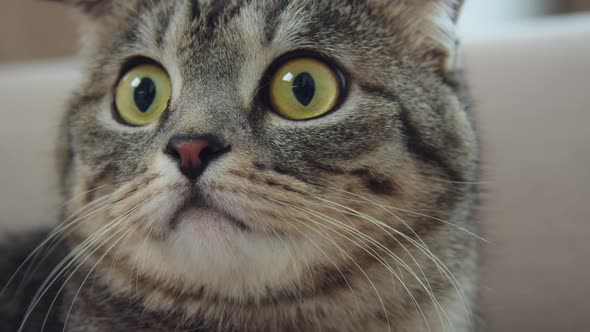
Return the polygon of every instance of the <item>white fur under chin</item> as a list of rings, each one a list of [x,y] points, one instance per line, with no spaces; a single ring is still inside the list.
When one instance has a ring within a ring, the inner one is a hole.
[[[164,235],[162,240],[150,238],[128,243],[123,250],[138,272],[160,280],[166,280],[195,290],[203,286],[211,292],[226,296],[239,298],[260,296],[269,289],[291,288],[298,283],[300,274],[318,255],[315,248],[304,239],[293,236],[287,239],[255,230],[251,231],[243,230],[221,212],[204,208],[190,208],[180,214],[174,229]],[[178,190],[169,189],[162,192],[157,190],[150,204],[143,207],[141,214],[147,216],[160,227],[168,227],[169,222],[178,211],[184,195]],[[184,180],[174,170],[170,161],[162,157],[154,163],[160,176],[151,186],[171,188],[175,182]]]

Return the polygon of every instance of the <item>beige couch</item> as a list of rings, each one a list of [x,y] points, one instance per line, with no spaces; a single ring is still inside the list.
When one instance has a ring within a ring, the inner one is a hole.
[[[590,128],[590,15],[537,22],[509,28],[484,36],[472,36],[465,39],[465,64],[473,87],[483,142],[485,181],[481,217],[485,236],[492,244],[482,244],[484,250],[482,278],[483,299],[492,331],[590,331]],[[68,93],[76,84],[79,76],[74,62],[52,62],[48,63],[0,67],[0,210],[1,232],[28,227],[55,220],[59,204],[52,153],[58,121]]]

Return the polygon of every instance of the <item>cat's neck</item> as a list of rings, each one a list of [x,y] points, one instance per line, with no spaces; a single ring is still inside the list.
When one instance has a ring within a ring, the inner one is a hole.
[[[145,309],[149,301],[140,290],[134,298],[125,293],[116,294],[109,289],[94,282],[79,288],[80,277],[77,282],[68,285],[63,298],[64,307],[67,318],[65,331],[81,331],[92,328],[98,331],[120,332],[127,331],[196,331],[201,332],[290,331],[387,331],[387,323],[382,320],[371,318],[359,311],[343,315],[341,307],[337,307],[333,301],[327,298],[305,299],[286,299],[282,302],[273,303],[217,302],[211,299],[204,299],[192,304],[195,312],[187,316],[186,310],[181,314],[176,306],[187,306],[180,301],[170,306],[169,311]],[[68,306],[75,299],[74,306]],[[157,308],[163,303],[158,303]]]
[[[387,321],[382,314],[375,313],[375,309],[382,308],[374,294],[352,293],[349,288],[336,289],[315,295],[296,297],[286,296],[263,300],[230,300],[196,294],[174,292],[163,294],[153,289],[142,288],[141,283],[135,284],[131,279],[129,289],[122,289],[107,281],[98,269],[92,277],[86,278],[89,270],[81,270],[68,284],[63,296],[64,310],[62,311],[67,318],[65,331],[84,331],[87,327],[100,331],[118,332],[127,331],[185,331],[214,332],[280,331],[387,331]],[[363,302],[367,300],[377,302],[374,307]]]

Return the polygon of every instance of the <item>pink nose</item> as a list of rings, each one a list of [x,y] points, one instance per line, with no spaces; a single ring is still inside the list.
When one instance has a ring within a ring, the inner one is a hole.
[[[178,165],[181,172],[189,179],[194,180],[198,178],[204,171],[207,166],[213,161],[230,150],[230,146],[222,144],[220,140],[212,136],[208,135],[207,136],[199,137],[192,139],[172,138],[166,148],[165,152],[174,159],[178,161]]]
[[[200,167],[204,163],[201,159],[201,153],[209,146],[209,142],[202,140],[193,140],[195,141],[190,141],[178,143],[174,145],[174,148],[180,157],[180,168],[195,167]]]

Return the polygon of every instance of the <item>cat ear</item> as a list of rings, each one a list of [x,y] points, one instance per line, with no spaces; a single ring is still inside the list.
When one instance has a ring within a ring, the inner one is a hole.
[[[122,20],[120,16],[124,15],[141,0],[43,0],[59,3],[71,8],[75,12],[73,16],[77,18],[79,29],[79,36],[80,34],[79,44],[82,57],[86,54],[90,55],[99,52],[100,46],[110,41],[113,35],[120,27]]]
[[[456,1],[451,1],[452,17],[453,22],[456,24],[458,21],[460,17],[461,11],[463,7],[464,3],[464,0],[454,0]]]
[[[405,43],[413,52],[423,59],[425,66],[433,70],[445,72],[456,69],[460,64],[458,60],[459,55],[457,35],[457,24],[464,1],[460,0],[372,0],[379,2],[392,23],[399,27],[400,34],[404,37]]]
[[[457,34],[457,24],[464,1],[462,0],[425,0],[429,4],[426,9],[427,17],[423,27],[419,28],[423,35],[422,44],[417,46],[419,51],[423,51],[426,61],[440,70],[444,72],[457,70],[461,66],[459,41]]]
[[[426,16],[422,22],[422,26],[418,28],[422,35],[419,39],[423,44],[417,45],[419,53],[423,54],[426,64],[433,66],[436,70],[447,72],[457,70],[462,65],[460,59],[460,49],[457,34],[457,24],[464,1],[462,0],[424,0],[425,4],[424,13]],[[421,0],[416,2],[422,2]]]

